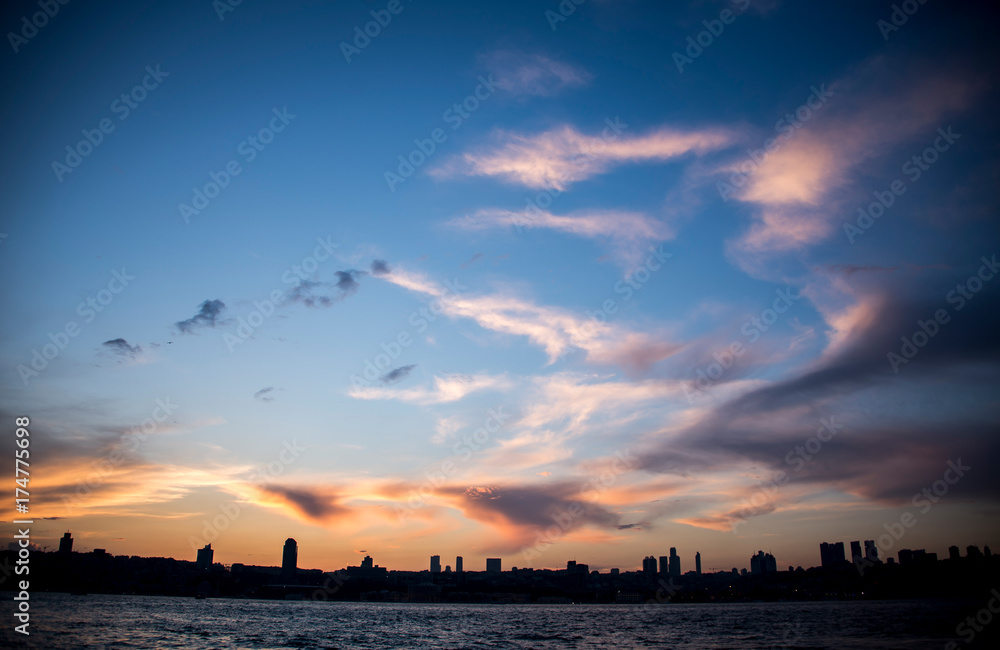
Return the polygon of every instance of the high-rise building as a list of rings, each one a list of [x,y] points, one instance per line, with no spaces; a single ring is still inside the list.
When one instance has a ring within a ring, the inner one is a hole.
[[[370,555],[366,555],[362,561],[361,566],[362,569],[373,569],[374,567],[373,560]]]
[[[864,544],[865,548],[865,555],[866,559],[872,562],[880,562],[878,555],[878,548],[876,545],[875,540],[865,540]]]
[[[457,556],[456,559],[456,572],[459,573],[463,573],[464,569],[463,568],[463,557],[461,556]]]
[[[769,553],[766,554],[759,550],[757,554],[751,557],[751,575],[763,575],[772,574],[777,572],[777,565],[775,557]]]
[[[73,540],[71,536],[70,532],[67,531],[60,540],[59,547],[59,554],[68,554],[72,552]]]
[[[441,564],[439,555],[434,555],[430,557],[430,573],[441,573]]]
[[[486,558],[486,571],[489,573],[501,573],[501,558]]]
[[[821,566],[826,567],[831,567],[846,562],[843,542],[835,543],[820,543],[821,559]]]
[[[701,576],[702,570],[701,557],[700,552],[696,552],[695,561],[696,569],[696,573]]]
[[[669,563],[669,574],[673,577],[679,577],[681,574],[680,558],[677,554],[675,546],[670,548]]]
[[[669,556],[659,556],[659,573],[665,576],[669,574]]]
[[[210,544],[208,544],[197,551],[197,555],[196,564],[199,569],[206,570],[211,569],[214,556],[214,552]]]
[[[657,571],[657,562],[655,556],[648,556],[643,559],[642,566],[642,572],[649,575],[654,575]]]
[[[966,550],[968,558],[982,558],[983,554],[977,546],[973,545],[969,545]]]
[[[958,546],[949,546],[949,559],[956,560],[960,559],[960,550]]]
[[[859,540],[850,542],[851,555],[851,559],[852,563],[858,563],[863,557],[861,549],[861,544]]]
[[[297,542],[292,538],[287,538],[284,544],[282,558],[282,565],[281,570],[282,578],[286,581],[296,578],[297,572]]]

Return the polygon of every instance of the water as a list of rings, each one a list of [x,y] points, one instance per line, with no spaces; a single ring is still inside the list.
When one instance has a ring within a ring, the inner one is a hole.
[[[635,605],[497,605],[415,604],[232,600],[129,596],[32,594],[31,637],[12,633],[8,614],[1,635],[5,647],[45,648],[53,650],[87,648],[182,648],[199,650],[214,648],[415,648],[426,649],[457,648],[632,648],[723,649],[768,648],[849,650],[856,648],[916,649],[945,647],[950,640],[963,648],[972,647],[956,634],[956,626],[983,604],[936,601]]]

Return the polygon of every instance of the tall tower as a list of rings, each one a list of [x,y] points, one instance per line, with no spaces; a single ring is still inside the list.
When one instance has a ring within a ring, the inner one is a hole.
[[[457,556],[456,559],[456,572],[459,573],[463,573],[464,569],[463,566],[463,557],[461,556]]]
[[[851,559],[852,563],[856,563],[860,561],[863,557],[861,549],[861,545],[860,541],[852,541],[850,543]]]
[[[214,557],[214,552],[209,543],[206,546],[198,550],[196,563],[198,568],[204,570],[211,569]]]
[[[67,531],[60,540],[59,547],[59,554],[68,554],[72,552],[73,540],[71,536],[70,532]]]
[[[441,573],[441,564],[439,555],[434,555],[430,557],[430,573]]]
[[[669,574],[673,577],[679,577],[681,574],[680,560],[675,547],[670,547],[669,566]]]
[[[297,571],[297,542],[292,538],[287,538],[284,544],[282,558],[282,566],[281,570],[282,578],[287,581],[295,578]]]
[[[696,566],[696,573],[701,576],[702,570],[701,557],[700,552],[696,552],[695,562]]]

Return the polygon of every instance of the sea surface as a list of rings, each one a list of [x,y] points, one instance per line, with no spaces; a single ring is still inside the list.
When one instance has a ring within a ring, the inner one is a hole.
[[[367,603],[180,598],[135,596],[32,594],[30,638],[13,632],[8,608],[1,637],[3,647],[47,648],[52,650],[88,648],[182,648],[198,650],[220,648],[411,648],[415,649],[472,648],[553,648],[806,649],[848,650],[858,648],[914,649],[945,648],[950,640],[962,648],[980,646],[986,631],[970,646],[956,632],[956,627],[983,603],[948,601],[862,601],[840,602],[619,605],[512,605]]]

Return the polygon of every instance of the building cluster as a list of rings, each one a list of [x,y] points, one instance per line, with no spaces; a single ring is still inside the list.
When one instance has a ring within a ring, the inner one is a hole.
[[[657,564],[657,557],[651,555],[642,559],[642,573],[649,575],[657,575],[675,577],[681,577],[681,563],[675,547],[671,547],[668,556],[660,556]],[[699,551],[695,556],[695,573],[701,575],[701,556]]]
[[[820,551],[821,567],[826,568],[834,568],[849,564],[857,566],[869,566],[882,563],[875,540],[865,540],[863,549],[860,541],[850,541],[850,559],[846,558],[844,542],[820,543]],[[915,563],[934,562],[938,560],[937,553],[929,552],[923,549],[900,549],[897,554],[899,565],[909,565]],[[967,557],[973,559],[991,558],[992,554],[987,545],[982,552],[976,545],[968,545],[967,550]],[[961,558],[959,546],[950,546],[949,551],[949,559],[956,560]],[[896,558],[888,557],[885,562],[891,566],[896,563]]]

